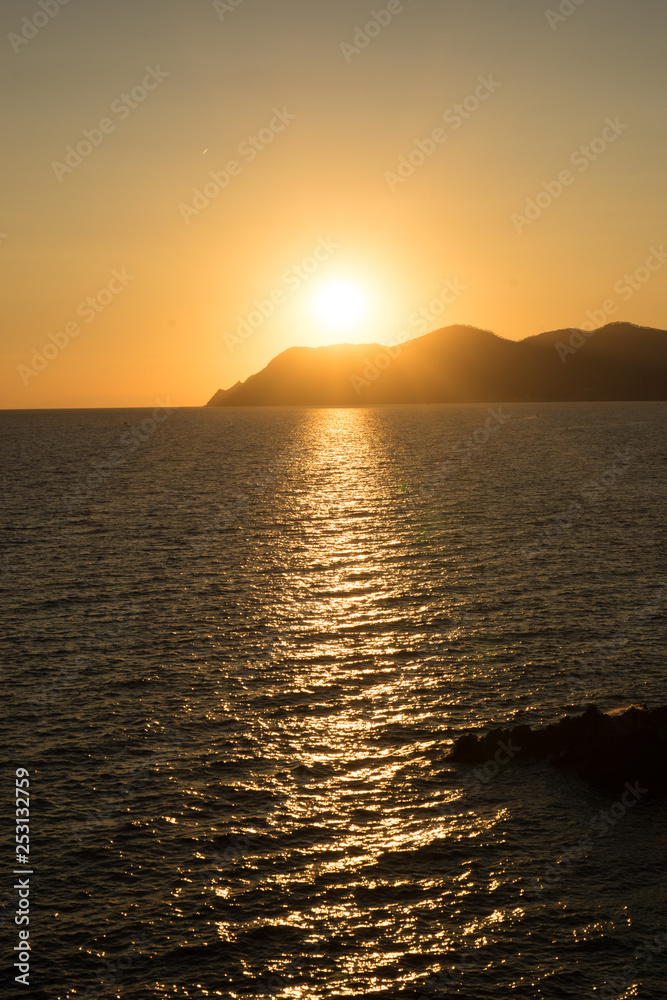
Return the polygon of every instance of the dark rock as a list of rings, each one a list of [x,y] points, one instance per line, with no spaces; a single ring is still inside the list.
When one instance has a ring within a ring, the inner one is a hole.
[[[667,795],[667,706],[649,710],[646,706],[632,706],[622,713],[603,714],[592,704],[578,717],[565,716],[557,723],[536,730],[524,725],[509,729],[494,729],[486,734],[466,733],[456,740],[450,755],[451,760],[478,764],[494,759],[502,744],[511,748],[513,759],[543,759],[558,767],[571,770],[600,788],[610,791],[622,788],[626,782],[636,783],[656,794]]]

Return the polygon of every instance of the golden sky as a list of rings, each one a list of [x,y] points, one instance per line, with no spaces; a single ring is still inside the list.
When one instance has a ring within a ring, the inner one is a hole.
[[[289,346],[351,341],[391,343],[453,323],[469,323],[514,339],[556,328],[620,319],[666,327],[667,225],[664,191],[667,8],[662,0],[565,0],[543,5],[532,0],[379,0],[375,5],[357,0],[203,0],[85,0],[8,0],[2,5],[3,187],[0,234],[3,313],[1,407],[138,406],[203,404],[216,391],[248,377]]]

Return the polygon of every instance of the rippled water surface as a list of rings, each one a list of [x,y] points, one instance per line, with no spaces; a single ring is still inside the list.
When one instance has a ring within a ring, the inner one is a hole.
[[[275,997],[556,998],[667,996],[666,902],[667,808],[647,798],[621,812],[612,799],[547,764],[494,763],[481,771],[446,760],[453,740],[464,728],[553,721],[594,701],[605,709],[665,703],[667,406],[662,404],[517,405],[500,407],[439,406],[356,409],[179,410],[0,413],[2,463],[7,474],[0,572],[6,618],[2,750],[9,767],[3,802],[17,766],[31,770],[33,997],[57,998]],[[12,875],[0,889],[4,938],[14,945]],[[12,960],[6,948],[1,970],[10,981]]]

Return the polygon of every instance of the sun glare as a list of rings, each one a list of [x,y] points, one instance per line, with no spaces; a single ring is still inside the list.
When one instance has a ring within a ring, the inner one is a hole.
[[[331,329],[340,330],[346,330],[354,327],[364,319],[367,313],[368,304],[367,297],[363,290],[353,282],[345,279],[337,279],[328,282],[320,287],[315,294],[313,303],[316,316]]]

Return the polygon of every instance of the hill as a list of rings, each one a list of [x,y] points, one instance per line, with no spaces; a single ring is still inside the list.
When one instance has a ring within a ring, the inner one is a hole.
[[[613,323],[594,331],[556,330],[517,341],[506,340],[490,332],[467,326],[449,326],[395,347],[344,344],[318,348],[293,347],[273,359],[265,369],[227,390],[219,390],[207,404],[212,407],[262,405],[353,406],[386,403],[471,403],[612,400],[667,400],[667,332],[626,323]]]

